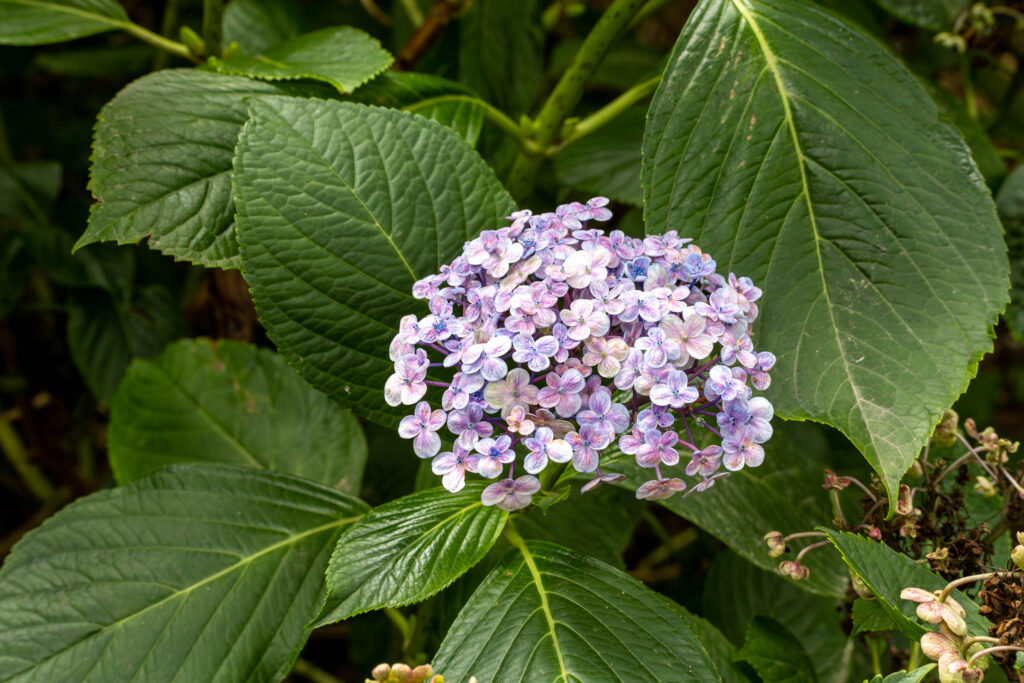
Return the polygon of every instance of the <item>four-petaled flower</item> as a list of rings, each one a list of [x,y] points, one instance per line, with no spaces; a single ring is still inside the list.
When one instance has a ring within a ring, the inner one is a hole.
[[[465,486],[465,472],[477,472],[477,465],[480,456],[464,448],[457,443],[453,446],[453,451],[441,453],[434,458],[431,463],[431,468],[434,474],[442,475],[442,485],[451,492],[458,492]]]
[[[514,480],[510,478],[496,482],[486,487],[482,493],[481,500],[485,506],[494,506],[510,512],[525,508],[530,504],[533,494],[537,493],[541,487],[539,480],[531,475],[523,475]]]
[[[541,389],[538,394],[537,401],[544,408],[554,408],[556,413],[563,417],[569,417],[575,415],[582,405],[580,393],[584,389],[585,381],[581,373],[574,369],[569,369],[561,374],[554,372],[548,373],[545,377],[546,387]]]
[[[572,447],[564,440],[555,438],[553,431],[547,427],[539,427],[533,437],[522,440],[529,452],[524,460],[524,466],[527,472],[535,474],[543,470],[546,466],[548,460],[559,463],[565,463],[571,460],[573,455]]]
[[[577,471],[585,473],[594,471],[598,466],[599,451],[603,449],[611,442],[612,438],[607,432],[592,425],[585,425],[577,432],[571,432],[566,436],[565,440],[571,447],[573,451],[572,464]]]
[[[637,449],[636,460],[641,467],[652,467],[662,464],[670,466],[679,463],[679,454],[672,446],[679,442],[679,438],[677,432],[669,431],[650,430],[644,434],[644,443]]]
[[[511,448],[511,437],[502,434],[497,439],[487,438],[478,440],[474,447],[480,455],[477,465],[477,470],[480,475],[489,478],[494,478],[500,475],[503,468],[502,465],[514,461],[514,454]]]
[[[447,416],[443,410],[430,411],[430,405],[425,401],[421,401],[416,405],[413,415],[404,417],[401,421],[398,430],[401,437],[407,439],[413,439],[413,447],[415,454],[422,458],[430,458],[437,454],[441,445],[441,439],[436,432],[445,424]]]
[[[652,480],[646,482],[639,487],[636,492],[636,498],[642,500],[660,500],[668,498],[682,491],[686,488],[686,484],[682,479],[674,478],[668,478],[664,479]]]
[[[568,328],[568,337],[573,340],[582,341],[591,336],[601,336],[607,333],[610,327],[610,321],[608,315],[602,311],[595,310],[593,299],[581,299],[571,302],[569,310],[560,311],[560,319]]]
[[[629,425],[629,411],[623,404],[612,401],[611,393],[605,389],[600,389],[591,394],[588,401],[589,409],[580,411],[576,416],[578,423],[582,426],[590,425],[607,433],[610,439],[614,439],[615,435],[625,431]]]
[[[690,403],[694,403],[699,397],[699,392],[696,388],[688,386],[688,379],[686,373],[682,371],[671,371],[663,383],[657,384],[650,389],[650,397],[653,404],[657,406],[664,406],[679,409]]]
[[[513,408],[519,406],[525,410],[538,403],[538,388],[530,383],[530,374],[521,368],[516,368],[508,372],[503,380],[489,383],[484,390],[484,398],[490,407],[501,411],[501,417],[507,417]]]

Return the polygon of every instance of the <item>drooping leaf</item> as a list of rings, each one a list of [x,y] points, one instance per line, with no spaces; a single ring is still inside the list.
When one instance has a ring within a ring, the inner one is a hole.
[[[36,45],[66,41],[120,28],[128,24],[128,17],[120,3],[115,0],[0,0],[0,44],[17,45]]]
[[[243,99],[253,96],[291,92],[280,85],[197,70],[162,70],[139,79],[124,88],[99,114],[94,141],[89,188],[98,201],[91,210],[88,227],[75,247],[102,241],[133,243],[149,237],[149,246],[176,258],[208,266],[238,267],[237,245],[234,236],[231,178],[231,160],[238,133],[248,114]]]
[[[951,28],[958,12],[968,4],[961,0],[873,0],[880,6],[893,15],[909,23],[934,31],[943,31]]]
[[[779,623],[800,642],[811,662],[817,679],[825,683],[845,683],[849,676],[850,649],[841,622],[845,613],[837,611],[836,598],[811,596],[800,590],[794,582],[777,574],[761,570],[733,553],[727,552],[716,556],[703,589],[704,614],[737,646],[743,645],[751,618],[767,617]],[[828,547],[816,552],[832,552]]]
[[[875,596],[877,602],[889,615],[903,633],[913,640],[918,639],[926,630],[932,630],[930,625],[922,625],[915,615],[917,603],[899,598],[903,588],[914,587],[930,591],[941,590],[948,584],[945,580],[909,558],[885,545],[851,533],[822,529],[827,532],[834,545],[838,548],[848,566],[862,579]],[[965,610],[968,627],[971,633],[986,633],[990,623],[978,613],[978,605],[955,589],[951,594]]]
[[[704,0],[689,20],[675,48],[649,113],[645,135],[643,176],[647,229],[651,232],[680,229],[716,258],[719,270],[749,276],[764,290],[755,331],[758,346],[778,355],[769,396],[781,417],[825,421],[841,429],[867,457],[892,493],[942,413],[965,388],[981,356],[991,348],[990,330],[1006,299],[1008,272],[1005,249],[991,199],[962,139],[902,65],[871,38],[810,3],[793,0]]]
[[[368,506],[351,496],[299,478],[247,468],[220,466],[175,466],[125,487],[102,491],[72,503],[18,543],[0,570],[0,669],[8,681],[101,682],[116,680],[179,680],[200,681],[279,680],[287,673],[308,635],[307,622],[319,599],[329,552],[340,530],[363,514]]]
[[[876,631],[886,631],[898,628],[897,624],[881,601],[859,598],[854,601],[852,609],[853,628],[851,632],[851,637],[860,633]]]
[[[513,118],[517,118],[529,108],[543,79],[543,56],[544,36],[539,19],[540,3],[536,0],[522,0],[518,2],[503,0],[474,0],[465,14],[459,21],[459,80]]]
[[[177,303],[167,290],[157,285],[148,285],[132,291],[127,300],[99,290],[73,291],[69,303],[68,340],[71,356],[89,387],[97,397],[105,401],[110,401],[132,358],[148,358],[159,354],[169,342],[188,333]]]
[[[434,669],[448,680],[524,680],[579,682],[612,680],[689,681],[720,681],[710,656],[678,613],[679,608],[630,577],[595,559],[548,543],[531,541],[510,552],[473,594],[448,633],[434,660]]]
[[[1010,330],[1018,340],[1024,340],[1024,166],[1020,166],[1008,176],[1001,186],[997,195],[998,212],[1004,226],[1012,266],[1011,271],[1012,292],[1010,301],[1003,315]]]
[[[736,654],[737,659],[751,665],[764,683],[812,683],[817,680],[810,660],[800,641],[781,624],[773,619],[762,616],[755,616],[750,620],[745,641],[742,648]]]
[[[508,516],[508,512],[481,504],[482,483],[472,482],[456,495],[438,487],[407,496],[377,507],[344,534],[335,548],[326,574],[327,595],[316,622],[317,626],[339,621],[368,610],[405,605],[423,600],[443,589],[481,560],[497,539]]]
[[[483,108],[476,102],[477,95],[466,86],[435,75],[409,72],[387,71],[358,89],[350,96],[352,101],[401,109],[436,121],[456,131],[472,145],[476,145],[483,123]]]
[[[410,294],[413,283],[452,259],[475,233],[499,226],[514,204],[483,161],[451,130],[411,114],[356,104],[282,98],[267,98],[251,102],[252,118],[241,133],[234,165],[239,240],[244,274],[251,287],[261,321],[280,351],[307,381],[364,417],[394,427],[407,407],[391,408],[384,403],[383,386],[394,368],[387,351],[402,316],[427,310]]]
[[[225,8],[222,21],[224,46],[228,46],[232,43],[237,43],[246,54],[256,54],[280,43],[296,38],[299,34],[299,15],[292,0],[231,0]]]
[[[185,462],[234,464],[296,475],[357,495],[367,455],[367,444],[358,421],[350,413],[304,382],[276,353],[238,342],[191,339],[173,343],[158,357],[151,360],[137,359],[130,367],[112,400],[109,434],[109,458],[116,478],[122,485],[168,465]]]
[[[561,181],[571,187],[635,206],[642,206],[642,194],[640,182],[641,166],[641,147],[646,107],[634,107],[621,114],[611,123],[567,146],[555,158],[555,168]]]
[[[210,62],[219,72],[267,80],[313,79],[329,83],[342,92],[350,92],[390,66],[393,60],[392,56],[380,46],[378,41],[359,29],[342,26],[321,29],[273,46],[253,56],[238,52],[219,58],[211,58]]]

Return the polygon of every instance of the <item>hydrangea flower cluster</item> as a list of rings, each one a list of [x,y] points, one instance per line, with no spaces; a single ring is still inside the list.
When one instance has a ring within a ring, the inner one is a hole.
[[[601,470],[601,454],[614,445],[655,476],[636,490],[639,499],[663,499],[687,489],[686,482],[663,471],[678,465],[698,482],[683,495],[709,488],[728,472],[759,465],[764,457],[763,445],[771,436],[772,404],[752,391],[768,388],[775,355],[755,350],[750,336],[761,291],[748,278],[717,274],[715,260],[674,231],[641,239],[589,227],[612,218],[605,197],[560,206],[552,213],[514,212],[509,226],[485,232],[465,244],[463,253],[438,273],[414,283],[413,295],[429,303],[429,316],[405,315],[389,350],[395,371],[384,387],[388,404],[416,406],[398,428],[420,458],[432,458],[432,469],[450,492],[462,489],[467,472],[498,481],[484,489],[483,503],[511,510],[526,507],[542,486],[535,476],[551,463],[569,463],[579,472],[594,475],[583,491],[624,477]],[[443,389],[439,409],[422,400],[431,386]],[[698,446],[694,431],[703,428],[713,433],[716,445]],[[453,450],[441,452],[440,430],[446,427],[454,440]]]

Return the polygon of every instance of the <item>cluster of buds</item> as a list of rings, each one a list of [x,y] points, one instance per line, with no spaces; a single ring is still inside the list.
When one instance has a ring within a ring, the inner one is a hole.
[[[997,466],[1005,465],[1009,460],[1009,455],[1015,454],[1019,447],[1019,442],[1013,442],[1000,436],[995,432],[994,428],[990,426],[981,431],[978,430],[975,421],[971,418],[967,418],[964,422],[964,431],[977,442],[979,451],[984,451],[986,463]]]
[[[685,481],[662,471],[678,465],[697,482],[683,495],[710,488],[718,478],[764,461],[763,444],[772,436],[773,405],[752,392],[768,388],[775,355],[754,350],[751,334],[761,292],[749,278],[718,274],[714,259],[674,231],[641,239],[589,227],[612,217],[605,198],[570,204],[540,215],[521,210],[508,217],[512,225],[485,232],[465,244],[463,253],[437,273],[414,283],[413,296],[428,301],[429,316],[405,315],[389,350],[395,371],[384,387],[388,404],[416,406],[413,414],[402,419],[399,431],[420,458],[432,458],[432,469],[451,492],[463,488],[467,472],[498,481],[484,489],[482,503],[511,511],[526,507],[542,486],[536,476],[552,462],[592,476],[584,490],[624,477],[601,470],[602,453],[614,446],[655,475],[635,492],[639,499],[664,499],[688,488]],[[451,451],[441,452],[440,429],[446,426],[455,441]],[[430,386],[443,390],[438,408],[423,399]],[[716,443],[705,446],[694,434],[707,429]],[[517,463],[526,474],[515,477]]]
[[[824,538],[824,540],[813,543],[805,547],[791,560],[783,560],[778,567],[780,573],[787,576],[793,580],[803,580],[808,578],[810,574],[810,569],[801,563],[804,558],[808,553],[816,548],[831,544],[825,533],[815,531],[795,533],[785,537],[780,531],[771,531],[764,535],[764,540],[767,545],[770,558],[779,558],[789,550],[788,542],[800,538]]]
[[[918,588],[910,587],[903,590],[900,595],[901,599],[917,602],[916,614],[922,621],[939,626],[940,631],[925,633],[919,641],[923,655],[938,663],[938,674],[941,683],[976,683],[982,680],[990,660],[986,655],[991,649],[986,650],[986,643],[994,640],[985,636],[969,637],[965,611],[961,605],[949,595],[949,589],[932,592]]]
[[[375,666],[371,673],[372,678],[365,679],[365,683],[443,683],[443,676],[434,673],[430,664],[425,664],[413,668],[403,663],[388,664],[383,663]],[[469,683],[476,683],[476,678],[471,678]]]

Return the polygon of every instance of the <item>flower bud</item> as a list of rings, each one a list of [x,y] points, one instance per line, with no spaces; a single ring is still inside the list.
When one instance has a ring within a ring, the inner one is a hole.
[[[960,659],[956,653],[946,653],[940,657],[937,668],[940,683],[963,683],[963,669],[957,666],[962,661],[965,666],[966,662]]]
[[[396,683],[411,683],[412,679],[412,668],[403,663],[396,663],[392,665],[391,672],[391,680],[396,681]]]
[[[955,642],[947,636],[941,633],[933,632],[928,632],[921,637],[920,641],[922,653],[930,659],[934,661],[939,661],[942,656],[951,653],[957,655],[957,646]]]
[[[769,556],[773,558],[779,557],[786,552],[786,544],[780,531],[771,531],[764,535],[764,539],[769,549]]]
[[[898,495],[896,506],[896,514],[902,516],[906,516],[911,514],[913,510],[913,500],[910,488],[904,484],[899,484]]]
[[[980,475],[975,479],[974,490],[976,491],[985,497],[993,497],[998,495],[999,491],[995,483],[987,477]]]
[[[410,683],[422,683],[433,675],[433,670],[431,664],[424,664],[414,668],[411,673]]]
[[[805,566],[791,560],[787,560],[780,563],[779,567],[779,571],[784,574],[789,576],[792,580],[797,581],[806,579],[809,575],[809,569]]]
[[[1010,556],[1014,564],[1020,569],[1024,570],[1024,545],[1017,545],[1012,550]]]
[[[825,469],[825,479],[822,487],[827,490],[833,489],[842,490],[849,486],[851,482],[850,477],[840,477],[835,472],[830,469]]]
[[[861,578],[861,577],[851,570],[849,572],[851,579],[852,586],[857,595],[862,598],[868,600],[873,600],[875,596]]]
[[[870,526],[868,530],[868,536],[874,540],[878,541],[882,541],[882,533],[880,529],[876,526]]]
[[[965,655],[969,661],[975,654],[977,654],[990,645],[988,644],[977,642],[968,647]],[[986,655],[977,659],[973,662],[972,666],[983,671],[987,670],[992,660],[990,656]]]
[[[943,415],[933,434],[932,439],[936,446],[946,448],[950,447],[957,441],[957,432],[959,417],[957,413],[952,409],[948,409]]]
[[[386,663],[379,664],[372,670],[371,675],[374,681],[378,681],[382,682],[387,680],[391,672],[391,667]]]

